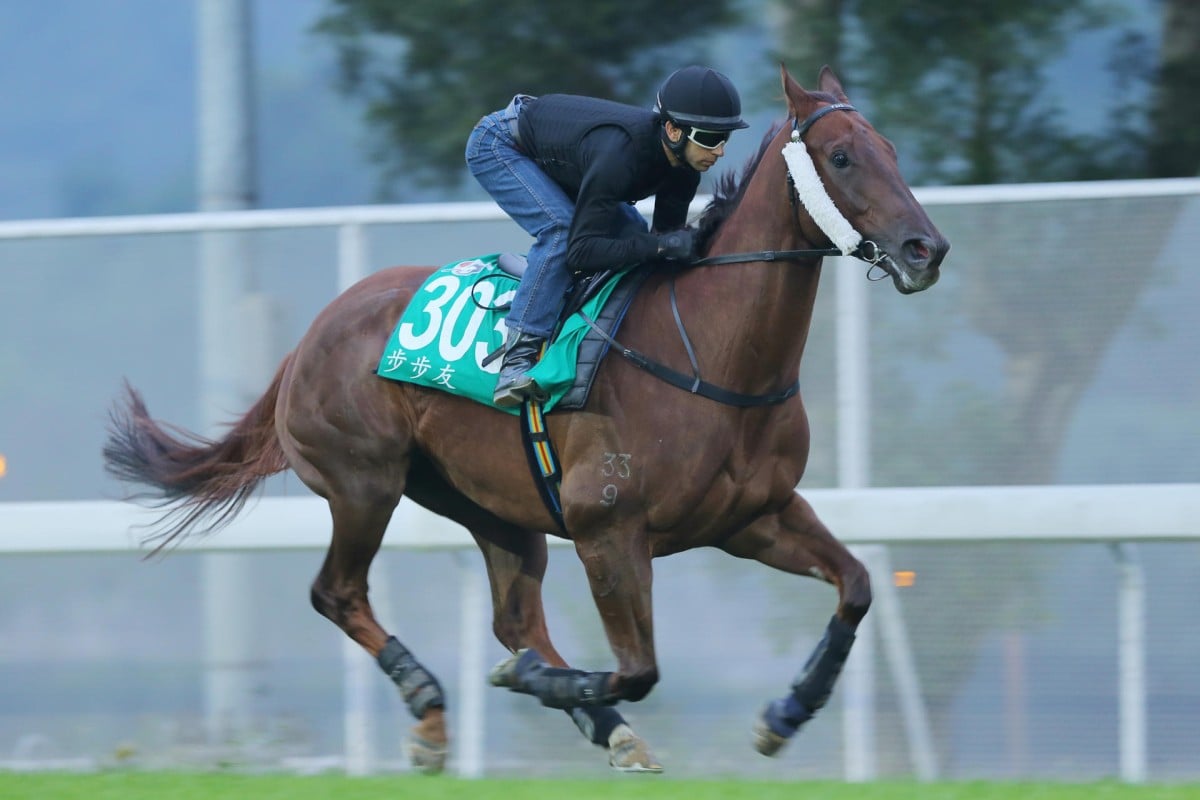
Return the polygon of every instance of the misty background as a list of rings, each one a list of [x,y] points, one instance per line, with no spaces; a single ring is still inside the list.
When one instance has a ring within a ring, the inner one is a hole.
[[[0,47],[7,67],[0,74],[0,93],[7,107],[0,128],[0,219],[179,212],[196,209],[196,64],[194,3],[139,0],[98,3],[88,0],[57,0],[53,3],[7,2],[0,13]],[[370,157],[375,138],[363,119],[364,103],[338,92],[338,56],[332,40],[312,31],[318,20],[334,6],[322,0],[260,0],[252,2],[258,207],[279,208],[371,203],[387,198],[405,202],[444,199],[487,199],[469,180],[456,185],[432,186],[401,180],[382,195],[380,168]],[[1160,39],[1161,13],[1155,0],[1121,0],[1119,16],[1105,28],[1077,33],[1041,69],[1051,103],[1059,105],[1072,129],[1096,128],[1115,107],[1129,104],[1128,96],[1118,96],[1107,65],[1116,41],[1132,29],[1153,44]],[[770,19],[767,4],[758,2],[735,29],[707,34],[700,52],[711,56],[710,63],[736,78],[756,126],[735,138],[721,167],[735,167],[753,148],[767,121],[776,118],[777,83],[763,38]],[[444,137],[464,146],[469,127],[444,130]],[[811,85],[817,76],[790,65],[800,82]],[[835,62],[849,88],[851,73]],[[646,74],[652,86],[666,74]],[[507,98],[496,95],[492,105],[502,108]],[[643,93],[644,105],[652,105],[653,91]],[[870,113],[870,103],[855,99]]]
[[[903,299],[882,284],[871,287],[873,486],[1200,482],[1200,370],[1196,370],[1198,199],[1184,196],[930,205],[930,215],[954,244],[941,283],[930,293]],[[752,1],[699,4],[726,22],[666,43],[657,60],[712,63],[739,83],[752,129],[734,137],[718,172],[739,167],[779,112],[778,58],[807,86],[825,60],[835,65],[856,105],[896,144],[912,185],[1148,177],[1155,135],[1191,129],[1153,123],[1166,41],[1168,11],[1191,8],[1190,0],[1042,1],[956,4],[966,17],[1009,14],[992,28],[1038,46],[1016,76],[984,76],[953,46],[964,20],[928,25],[919,17],[945,2]],[[204,728],[203,568],[186,552],[145,564],[139,554],[17,557],[0,562],[0,758],[77,758],[88,764],[278,766],[294,756],[310,766],[340,747],[342,633],[310,611],[306,591],[322,555],[304,552],[249,555],[256,581],[243,614],[253,628],[251,727],[217,743]],[[512,34],[496,4],[472,2],[454,26],[443,20],[457,4],[255,0],[253,18],[256,207],[279,208],[487,199],[453,162],[476,116],[505,105],[508,81],[527,91],[559,65],[501,48],[487,92],[455,94],[471,81],[430,90],[426,78],[465,69],[443,36],[469,54]],[[1112,776],[1117,752],[1114,563],[1105,545],[895,546],[891,561],[919,577],[901,594],[946,776]],[[7,458],[0,503],[120,497],[99,463],[107,411],[126,377],[145,392],[152,414],[194,430],[201,427],[195,234],[0,241],[0,452]],[[186,212],[197,209],[195,3],[62,1],[1,6],[0,220]],[[778,778],[838,776],[840,697],[779,761],[747,760],[746,731],[759,703],[786,685],[817,638],[834,604],[829,588],[701,552],[656,563],[656,607],[664,682],[629,715],[677,774],[747,773]],[[1200,545],[1147,545],[1151,775],[1196,778],[1200,717],[1193,667],[1200,657]],[[475,553],[384,553],[372,579],[391,588],[379,608],[456,695],[457,571],[479,566]],[[245,266],[279,318],[273,347],[282,355],[335,293],[336,231],[313,229],[246,233]],[[497,772],[606,770],[568,722],[522,698],[492,693],[488,746]],[[391,119],[371,81],[348,87],[343,49],[366,43],[379,71],[399,46],[385,35],[354,39],[357,13],[387,5],[404,8],[395,23],[439,21],[433,55],[410,75],[412,96],[437,114]],[[370,264],[441,263],[528,242],[511,223],[369,227]],[[801,378],[815,436],[807,487],[835,484],[834,285],[825,280]],[[561,649],[582,666],[607,669],[611,663],[573,554],[556,549],[545,593]],[[664,73],[631,57],[614,68],[599,50],[577,73],[647,106]],[[897,704],[880,663],[881,773],[911,775]],[[999,84],[1017,91],[1005,113],[978,126],[954,113],[983,107],[950,91]],[[378,732],[380,752],[397,757],[406,713],[381,677],[376,700],[395,723]],[[341,11],[347,40],[313,32],[319,21]],[[553,13],[587,15],[595,5],[546,4]],[[295,478],[281,478],[271,493],[308,494]],[[962,33],[958,47],[983,50],[985,42]],[[1072,17],[1059,41],[1038,39]],[[696,614],[716,633],[699,636]],[[900,35],[915,24],[929,37]]]

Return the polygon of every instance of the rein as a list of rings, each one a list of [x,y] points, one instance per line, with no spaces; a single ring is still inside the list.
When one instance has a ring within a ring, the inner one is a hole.
[[[796,250],[764,250],[707,256],[691,262],[690,267],[711,266],[736,263],[787,261],[794,262],[829,256],[853,256],[869,264],[868,279],[875,268],[885,269],[880,265],[890,258],[875,242],[863,239],[840,214],[823,188],[801,139],[818,119],[834,111],[858,111],[848,103],[836,103],[817,109],[801,122],[793,118],[790,140],[784,151],[787,166],[789,203],[798,216],[803,205],[818,226],[834,241],[846,241],[851,236],[847,246]],[[640,352],[624,346],[585,315],[579,315],[595,333],[633,364],[669,384],[726,405],[737,407],[752,407],[782,403],[799,393],[799,381],[780,391],[767,394],[751,395],[725,389],[700,378],[699,364],[678,310],[673,276],[670,282],[670,301],[673,315],[691,365],[692,376],[686,375],[651,359]],[[804,158],[799,166],[810,176],[803,195],[797,183],[791,158]],[[802,156],[789,155],[789,148],[797,148]],[[837,232],[831,236],[831,227]],[[810,185],[813,178],[817,186]]]
[[[837,256],[843,255],[841,250],[835,247],[820,249],[796,250],[782,250],[778,251],[768,250],[735,253],[704,257],[693,262],[688,266],[707,266],[736,263],[743,263],[759,261],[771,262],[776,261],[799,261],[814,257]]]
[[[692,267],[709,266],[736,263],[787,261],[800,261],[815,257],[852,256],[867,263],[871,268],[880,267],[884,261],[890,260],[888,255],[872,241],[866,239],[851,253],[844,253],[837,247],[818,249],[773,251],[769,250],[741,252],[704,257],[686,265]]]

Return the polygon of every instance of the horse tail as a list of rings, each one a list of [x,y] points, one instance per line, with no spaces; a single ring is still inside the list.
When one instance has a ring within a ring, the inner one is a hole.
[[[155,544],[154,552],[203,528],[206,533],[216,532],[234,519],[263,479],[289,468],[275,429],[275,408],[285,371],[292,358],[290,354],[281,363],[268,389],[222,439],[211,440],[172,425],[158,422],[151,417],[140,393],[126,381],[124,397],[111,410],[107,441],[102,451],[107,473],[122,481],[144,487],[125,498],[164,510],[144,541]]]

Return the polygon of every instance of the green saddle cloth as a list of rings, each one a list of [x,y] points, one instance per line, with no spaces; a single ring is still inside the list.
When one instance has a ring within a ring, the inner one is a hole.
[[[420,385],[458,395],[497,409],[491,400],[501,365],[499,357],[484,368],[483,359],[503,345],[507,330],[504,321],[519,281],[498,267],[499,253],[450,263],[430,275],[404,312],[383,351],[376,373],[383,378]],[[542,408],[550,411],[571,388],[574,381],[579,347],[590,328],[577,313],[569,317],[530,374],[550,396]],[[609,280],[583,305],[582,312],[594,320],[620,280]],[[516,415],[520,409],[500,409]]]

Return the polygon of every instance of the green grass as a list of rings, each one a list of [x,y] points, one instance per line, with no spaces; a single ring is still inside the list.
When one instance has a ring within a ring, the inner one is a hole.
[[[10,800],[211,800],[226,798],[262,800],[448,800],[455,797],[476,800],[739,800],[1037,800],[1200,800],[1200,784],[1131,786],[1111,782],[1078,784],[974,782],[923,784],[904,782],[885,782],[853,785],[831,782],[696,781],[644,776],[615,776],[606,780],[555,780],[549,779],[468,781],[447,777],[406,776],[355,779],[331,775],[309,777],[266,775],[113,772],[96,774],[28,773],[0,773],[0,797]]]

